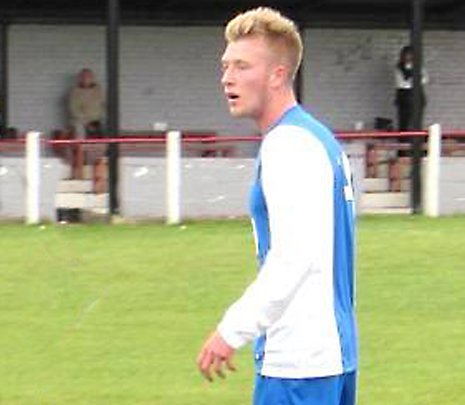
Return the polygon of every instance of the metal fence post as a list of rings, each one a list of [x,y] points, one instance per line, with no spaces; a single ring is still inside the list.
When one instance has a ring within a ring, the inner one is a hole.
[[[40,223],[40,141],[41,133],[39,132],[32,131],[27,133],[26,142],[26,223],[31,225]]]
[[[181,195],[181,133],[178,131],[171,131],[167,133],[166,152],[166,194],[167,212],[166,223],[172,225],[181,223]]]
[[[424,198],[424,212],[426,216],[433,217],[438,217],[440,213],[440,196],[439,192],[440,172],[441,150],[441,140],[442,134],[441,127],[439,124],[430,125],[428,132],[428,149],[426,165]]]

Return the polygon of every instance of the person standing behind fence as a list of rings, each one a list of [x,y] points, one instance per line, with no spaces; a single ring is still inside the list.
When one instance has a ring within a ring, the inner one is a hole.
[[[200,350],[197,361],[201,373],[210,381],[214,374],[224,378],[226,369],[234,369],[233,361],[234,351],[254,339],[256,371],[254,405],[351,405],[355,403],[357,359],[357,344],[354,303],[354,199],[348,160],[330,130],[317,121],[297,103],[293,87],[294,79],[302,57],[302,41],[294,23],[276,11],[268,8],[258,8],[235,17],[226,27],[227,46],[222,58],[222,85],[232,116],[253,118],[264,137],[257,159],[256,177],[251,189],[250,204],[253,227],[255,231],[259,272],[255,280],[226,312],[222,320]]]
[[[72,125],[76,134],[76,138],[81,139],[88,137],[103,137],[103,126],[105,114],[105,99],[103,91],[101,87],[97,82],[94,74],[92,70],[88,68],[84,68],[79,73],[75,84],[71,90],[69,96],[69,111]]]
[[[413,91],[413,50],[411,46],[404,46],[400,52],[398,62],[395,67],[395,82],[396,86],[395,103],[397,110],[397,115],[398,131],[408,131],[422,128],[413,128],[413,106],[414,102]],[[424,86],[428,83],[429,79],[426,70],[423,69],[421,81],[422,86],[421,93],[420,107],[421,109],[421,123],[423,120],[423,112],[426,105],[426,98],[424,90]]]

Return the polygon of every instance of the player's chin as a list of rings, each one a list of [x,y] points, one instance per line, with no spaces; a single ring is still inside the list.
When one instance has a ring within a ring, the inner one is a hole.
[[[229,110],[231,116],[237,118],[243,117],[242,116],[239,111],[232,109]]]
[[[235,117],[236,118],[240,118],[248,116],[244,110],[237,107],[230,106],[229,109],[231,116]]]

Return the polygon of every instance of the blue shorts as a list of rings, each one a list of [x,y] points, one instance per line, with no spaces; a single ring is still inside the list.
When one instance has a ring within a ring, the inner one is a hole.
[[[356,399],[356,372],[329,377],[305,379],[285,379],[268,377],[257,375],[256,379],[254,397],[254,405],[355,405]]]

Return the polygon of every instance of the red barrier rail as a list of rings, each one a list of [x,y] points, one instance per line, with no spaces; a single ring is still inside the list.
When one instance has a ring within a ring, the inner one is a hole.
[[[162,144],[166,143],[166,136],[161,136],[157,137],[148,136],[144,137],[105,138],[79,139],[43,139],[44,142],[51,145],[67,145],[90,144],[104,144],[113,143],[126,144],[149,143],[155,143]],[[372,131],[374,132],[337,131],[335,134],[338,139],[345,140],[358,140],[381,139],[424,137],[428,135],[428,131],[394,132],[386,132]],[[199,136],[194,138],[187,137],[182,139],[182,143],[190,143],[245,142],[259,142],[264,138],[260,136]],[[442,135],[445,138],[465,138],[465,131],[461,130],[453,130],[451,131],[444,131]],[[16,145],[25,144],[25,138],[17,139],[0,139],[0,145]]]
[[[43,139],[44,143],[53,146],[57,154],[70,162],[73,172],[73,177],[78,178],[82,177],[84,162],[89,153],[104,155],[106,144],[121,144],[127,152],[152,151],[154,147],[157,151],[163,151],[166,140],[166,133],[147,134],[146,136],[123,135],[128,132],[122,131],[122,137],[90,139]],[[427,137],[428,131],[412,131],[406,132],[376,131],[366,132],[360,131],[336,131],[335,134],[338,139],[345,141],[353,141],[362,140],[367,142],[366,157],[366,169],[368,177],[377,177],[378,167],[381,161],[380,152],[388,150],[397,151],[407,151],[411,149],[411,144],[407,142],[401,142],[402,138]],[[219,136],[208,133],[202,134],[196,134],[184,133],[181,139],[183,144],[195,146],[191,151],[202,157],[215,156],[229,157],[234,154],[230,144],[240,142],[262,142],[263,136]],[[390,167],[393,191],[399,188],[400,181],[394,180],[400,177],[400,164],[408,164],[409,158],[404,159],[390,159]],[[17,152],[24,149],[25,138],[0,140],[0,151]],[[465,150],[465,143],[450,142],[446,141],[443,145],[444,155],[452,155],[455,151],[459,152]],[[465,130],[444,130],[442,135],[445,140],[460,139],[465,139]],[[102,159],[95,159],[96,163]],[[427,147],[423,145],[423,150]]]
[[[120,138],[112,138],[73,140],[47,140],[47,142],[53,145],[80,144],[97,144],[118,143],[122,144],[133,143],[166,143],[166,137],[148,137]],[[343,140],[370,139],[381,138],[379,139],[406,137],[408,138],[415,137],[424,137],[428,135],[427,131],[418,131],[414,132],[338,132],[335,134],[337,138]],[[187,144],[192,143],[204,143],[247,142],[259,142],[264,138],[261,136],[206,136],[191,138],[187,137],[182,139],[182,142]],[[462,135],[465,136],[465,131]]]

